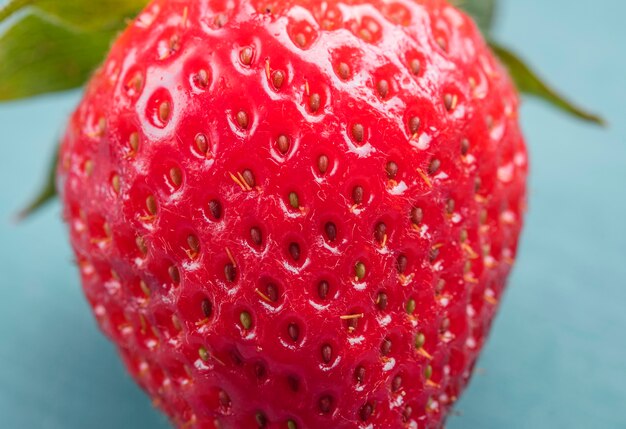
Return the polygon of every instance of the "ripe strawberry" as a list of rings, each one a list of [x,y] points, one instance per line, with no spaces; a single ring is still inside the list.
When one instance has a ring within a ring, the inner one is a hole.
[[[103,330],[116,343],[132,375],[179,428],[334,428],[439,428],[467,382],[487,334],[515,256],[525,203],[526,151],[517,121],[518,98],[509,79],[489,51],[471,20],[443,0],[402,1],[218,0],[158,0],[152,3],[117,41],[72,118],[62,146],[58,181],[87,297]]]

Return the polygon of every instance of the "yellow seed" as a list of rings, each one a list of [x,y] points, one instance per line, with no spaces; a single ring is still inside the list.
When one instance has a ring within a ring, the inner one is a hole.
[[[249,330],[251,328],[252,324],[252,318],[250,314],[246,311],[242,311],[240,314],[240,320],[241,324],[245,330]]]

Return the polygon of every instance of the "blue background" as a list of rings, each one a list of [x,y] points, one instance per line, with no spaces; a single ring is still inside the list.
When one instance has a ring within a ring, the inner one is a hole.
[[[448,429],[626,428],[626,123],[626,26],[623,22],[626,5],[622,0],[509,0],[502,3],[497,33],[502,41],[516,49],[562,90],[602,113],[611,122],[608,130],[582,124],[530,99],[525,102],[522,118],[532,157],[530,212],[517,266],[495,327],[470,387],[449,420]],[[43,170],[64,122],[79,97],[78,92],[0,106],[0,427],[5,429],[168,428],[168,424],[127,376],[112,347],[98,331],[82,295],[57,203],[19,226],[11,221],[13,215],[34,192],[43,178]]]

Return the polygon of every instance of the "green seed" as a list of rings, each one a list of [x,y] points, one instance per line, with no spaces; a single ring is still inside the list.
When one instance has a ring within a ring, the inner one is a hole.
[[[424,372],[424,376],[426,380],[429,380],[432,376],[432,367],[433,366],[429,365],[425,368]]]
[[[198,351],[198,353],[202,361],[207,362],[209,359],[209,354],[207,350],[204,346],[201,346]]]
[[[414,299],[412,298],[407,301],[406,308],[407,313],[410,315],[414,314],[416,307],[416,303]]]
[[[365,276],[366,272],[366,268],[364,263],[360,262],[358,262],[355,266],[355,274],[358,280],[362,280]]]
[[[421,349],[424,345],[426,340],[425,335],[421,333],[416,334],[415,345],[417,349]]]

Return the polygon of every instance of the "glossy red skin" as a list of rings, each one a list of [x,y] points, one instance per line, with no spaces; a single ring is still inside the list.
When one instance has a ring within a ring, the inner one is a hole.
[[[72,118],[63,143],[59,170],[60,188],[85,291],[101,327],[117,345],[132,375],[179,428],[245,429],[258,427],[277,428],[439,428],[468,380],[491,323],[515,256],[524,211],[527,156],[518,123],[518,99],[510,80],[492,55],[470,19],[443,1],[329,1],[324,3],[300,0],[265,3],[235,0],[231,10],[218,0],[154,1],[118,40]],[[256,185],[249,191],[230,178],[250,168]],[[210,140],[208,155],[201,153],[193,142],[200,132]],[[212,218],[209,201],[219,199],[224,210],[221,219]],[[291,139],[286,155],[277,150],[276,138],[283,133]],[[236,279],[228,283],[225,272],[230,253],[236,265]],[[278,285],[279,300],[267,302],[267,282]],[[242,64],[240,50],[248,45],[254,49],[250,65]],[[380,221],[386,223],[387,235],[382,244],[373,232]],[[337,239],[330,243],[324,229],[329,220],[336,225]],[[319,297],[318,283],[324,278],[331,286],[326,300]],[[318,158],[323,153],[331,160],[325,174],[319,173]],[[289,252],[290,243],[299,243],[302,257],[296,262]],[[397,177],[390,179],[385,170],[389,160],[398,164]],[[424,210],[419,226],[410,220],[413,206]],[[262,229],[262,245],[251,241],[252,225]],[[339,77],[339,62],[348,63],[351,72],[346,80]],[[279,90],[272,83],[277,69],[287,76]],[[340,316],[361,314],[354,330]],[[253,324],[246,330],[240,319],[242,310],[250,313]],[[363,202],[354,205],[353,187],[363,187]],[[363,142],[355,141],[354,124],[364,125]],[[208,87],[198,86],[198,71],[207,70]],[[367,271],[360,281],[355,275],[355,264],[363,262]],[[239,111],[247,113],[249,125],[242,128],[236,118]],[[408,258],[404,275],[397,271],[398,256]],[[408,123],[413,116],[420,118],[420,128],[413,134]],[[289,206],[290,191],[298,194],[300,209]],[[311,95],[320,94],[319,110],[311,112]],[[288,335],[291,322],[300,328],[296,342]],[[140,136],[136,152],[128,143],[134,131]],[[321,356],[324,344],[332,347],[329,364]],[[209,298],[213,310],[207,319],[201,306]],[[178,284],[167,272],[174,265],[181,275]],[[381,78],[389,81],[385,98],[378,89]],[[381,311],[379,292],[388,294],[388,306]],[[180,168],[182,183],[169,175],[172,168]],[[407,301],[415,299],[415,314],[407,314]],[[361,382],[354,375],[358,365],[366,369]],[[415,347],[418,334],[426,336],[423,348]],[[419,59],[420,71],[414,75],[412,59]],[[144,239],[146,255],[136,243],[136,237]],[[170,113],[160,110],[164,101],[170,102]],[[140,288],[141,279],[150,290],[149,296]]]

